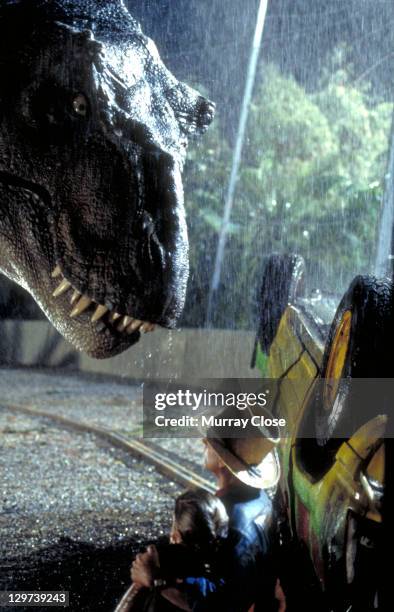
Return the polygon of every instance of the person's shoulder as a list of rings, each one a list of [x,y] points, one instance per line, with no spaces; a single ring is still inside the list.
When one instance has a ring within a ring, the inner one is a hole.
[[[273,505],[271,500],[265,491],[256,489],[251,495],[237,498],[234,498],[233,501],[231,513],[231,517],[235,518],[239,518],[243,517],[247,520],[253,521],[255,517],[261,514],[267,514],[272,513]]]

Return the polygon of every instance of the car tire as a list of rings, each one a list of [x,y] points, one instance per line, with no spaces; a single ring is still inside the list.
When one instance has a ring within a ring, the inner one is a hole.
[[[282,255],[274,254],[269,256],[264,268],[259,298],[259,322],[252,359],[251,368],[255,366],[256,349],[259,342],[262,352],[268,355],[270,347],[274,339],[283,314],[288,305],[304,294],[305,288],[305,264],[302,257],[296,254]]]
[[[335,451],[344,437],[349,437],[366,422],[377,415],[384,413],[384,398],[380,401],[371,401],[356,384],[351,384],[352,379],[369,379],[392,378],[394,374],[394,365],[392,359],[393,323],[393,291],[392,282],[388,279],[378,279],[368,276],[356,276],[341,301],[331,326],[322,363],[322,380],[314,395],[316,432],[319,445]]]

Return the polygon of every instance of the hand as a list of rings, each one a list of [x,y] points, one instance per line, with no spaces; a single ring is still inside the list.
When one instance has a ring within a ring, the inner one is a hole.
[[[131,578],[134,584],[138,584],[140,586],[149,588],[153,586],[153,582],[158,573],[160,566],[158,553],[155,546],[152,545],[147,548],[146,552],[138,554],[131,568]]]

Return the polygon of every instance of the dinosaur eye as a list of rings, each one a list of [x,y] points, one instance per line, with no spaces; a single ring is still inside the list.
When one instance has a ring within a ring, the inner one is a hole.
[[[79,116],[84,117],[86,117],[88,112],[88,103],[87,99],[84,94],[80,93],[74,97],[72,104],[74,113]]]

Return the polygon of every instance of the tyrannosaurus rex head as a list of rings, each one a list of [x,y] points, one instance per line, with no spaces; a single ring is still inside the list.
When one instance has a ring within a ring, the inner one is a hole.
[[[204,130],[213,118],[213,105],[176,79],[164,66],[152,41],[145,37],[120,0],[0,0],[0,206],[0,270],[29,291],[59,331],[76,347],[96,357],[107,357],[120,352],[135,342],[141,330],[150,330],[153,324],[171,327],[182,309],[188,272],[188,246],[183,204],[181,173],[188,136]]]

